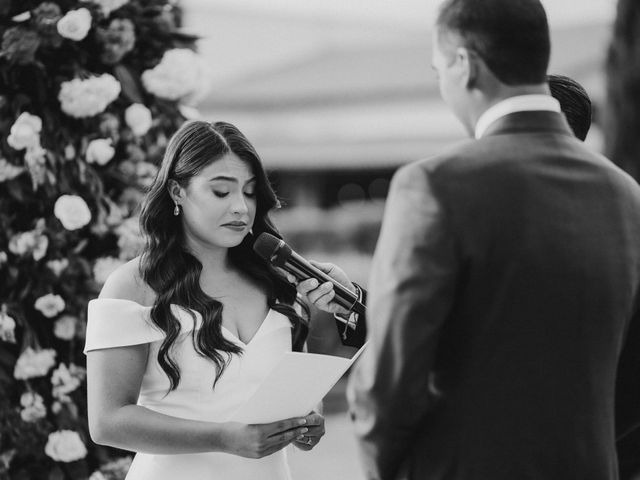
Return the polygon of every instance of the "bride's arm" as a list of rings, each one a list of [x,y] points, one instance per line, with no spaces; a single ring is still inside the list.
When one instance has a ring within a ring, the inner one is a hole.
[[[307,428],[301,426],[304,419],[290,419],[263,425],[248,425],[234,422],[218,423],[183,419],[158,413],[144,407],[136,405],[146,365],[149,345],[145,344],[89,350],[87,356],[88,419],[91,437],[97,443],[137,452],[160,454],[196,453],[217,451],[255,458],[271,454],[305,433]],[[150,289],[139,277],[137,260],[133,260],[119,268],[109,276],[100,294],[100,298],[124,299],[142,304],[152,296]]]
[[[248,425],[234,422],[218,423],[183,419],[158,413],[136,404],[146,363],[148,344],[89,351],[87,355],[87,379],[89,428],[92,439],[98,443],[132,451],[157,454],[175,454],[209,452],[224,452],[252,458],[259,458],[273,453],[304,434],[307,430],[303,423],[304,419],[297,418],[261,425]]]

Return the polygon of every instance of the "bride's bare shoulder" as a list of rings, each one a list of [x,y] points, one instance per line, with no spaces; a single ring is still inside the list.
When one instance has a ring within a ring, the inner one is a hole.
[[[108,298],[130,300],[144,306],[149,306],[153,305],[155,294],[149,285],[141,278],[140,271],[140,257],[137,257],[120,266],[109,275],[100,293],[99,298]]]

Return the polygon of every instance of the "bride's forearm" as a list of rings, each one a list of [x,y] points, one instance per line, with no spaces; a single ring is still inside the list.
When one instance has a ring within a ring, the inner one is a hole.
[[[111,414],[90,422],[90,432],[93,440],[97,443],[131,451],[154,454],[180,454],[225,451],[227,442],[225,424],[219,423],[191,420],[165,415],[138,405],[128,405],[121,407]]]
[[[158,413],[144,407],[133,404],[128,404],[114,410],[90,417],[90,430],[93,440],[98,443],[137,452],[155,454],[184,454],[210,452],[222,452],[250,458],[261,458],[272,454],[297,439],[302,439],[309,429],[305,426],[308,419],[302,417],[291,418],[269,423],[248,425],[243,423],[231,422],[218,423],[183,419]]]

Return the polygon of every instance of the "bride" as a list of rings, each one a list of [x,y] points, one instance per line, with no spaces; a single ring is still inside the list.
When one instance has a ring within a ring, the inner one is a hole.
[[[88,409],[90,433],[95,442],[137,452],[127,479],[263,479],[283,480],[290,478],[284,447],[291,444],[303,450],[314,448],[324,433],[324,418],[318,413],[262,425],[250,425],[229,421],[234,412],[260,383],[285,351],[303,349],[308,324],[295,310],[296,288],[273,272],[251,249],[252,237],[264,232],[279,236],[267,213],[278,204],[256,151],[243,134],[231,124],[196,121],[185,124],[171,139],[158,174],[143,204],[140,221],[147,242],[142,255],[119,268],[109,277],[98,298],[89,303],[86,347],[88,378]]]

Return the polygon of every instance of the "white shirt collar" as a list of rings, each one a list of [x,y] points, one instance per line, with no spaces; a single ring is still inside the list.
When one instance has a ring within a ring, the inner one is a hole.
[[[489,108],[481,115],[476,124],[475,131],[475,139],[481,138],[491,124],[500,118],[512,113],[524,111],[548,111],[561,112],[560,105],[558,101],[550,95],[540,94],[533,94],[529,95],[521,95],[508,98],[497,103]]]

